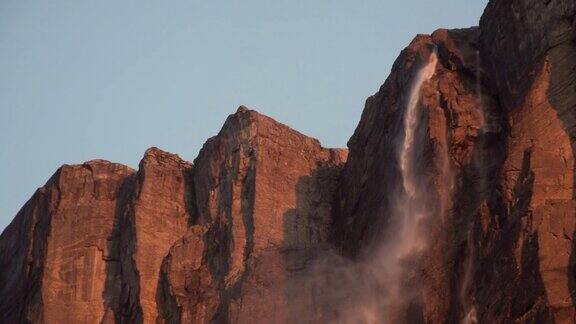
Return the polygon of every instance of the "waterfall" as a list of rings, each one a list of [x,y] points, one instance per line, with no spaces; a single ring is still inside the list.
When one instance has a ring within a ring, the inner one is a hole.
[[[399,163],[402,180],[402,192],[394,200],[389,238],[382,246],[377,256],[377,274],[383,282],[383,286],[386,290],[382,311],[386,323],[401,322],[408,306],[415,298],[415,290],[405,287],[414,284],[408,273],[413,272],[417,266],[419,257],[425,250],[427,246],[427,237],[422,227],[423,223],[432,216],[427,208],[426,203],[429,188],[424,187],[415,169],[416,165],[421,161],[416,161],[418,151],[422,143],[418,143],[416,136],[421,115],[419,103],[420,103],[422,85],[431,79],[435,72],[438,59],[434,50],[430,56],[427,62],[418,72],[413,82],[405,112],[404,123],[404,136],[403,141],[399,148]]]
[[[429,189],[423,188],[419,185],[418,178],[414,169],[415,163],[414,159],[416,147],[415,136],[420,116],[419,105],[422,85],[426,81],[430,80],[434,74],[438,60],[435,51],[430,56],[428,63],[418,72],[411,91],[405,115],[404,130],[404,139],[400,153],[400,164],[404,195],[399,197],[396,208],[396,216],[400,221],[400,226],[399,237],[395,238],[398,243],[398,248],[395,252],[395,263],[400,264],[404,258],[422,252],[425,248],[426,243],[419,230],[421,222],[429,216],[425,204],[425,197]]]
[[[430,210],[429,204],[433,193],[420,173],[422,168],[420,156],[428,143],[423,141],[420,125],[422,86],[435,75],[438,59],[435,49],[415,75],[407,100],[405,111],[403,136],[397,148],[398,163],[401,179],[401,186],[397,192],[391,191],[391,205],[385,237],[368,260],[361,265],[359,286],[367,288],[353,297],[353,301],[346,307],[337,323],[375,323],[406,323],[407,314],[419,313],[411,309],[420,302],[421,288],[417,278],[421,257],[428,247],[428,234],[425,225],[431,218],[443,212],[442,210]],[[447,147],[443,147],[441,154],[447,155],[440,163],[441,178],[450,167]],[[447,186],[446,179],[440,179],[439,187]],[[439,209],[443,209],[446,202],[439,202]],[[447,188],[436,188],[440,191],[448,192]],[[440,194],[440,200],[445,198]]]
[[[429,80],[434,74],[438,60],[435,51],[430,56],[429,61],[418,73],[411,91],[406,111],[404,126],[404,140],[402,145],[402,149],[400,153],[400,163],[403,182],[403,187],[408,199],[414,199],[417,193],[417,180],[413,170],[412,171],[413,163],[411,154],[414,150],[415,136],[419,115],[418,104],[420,100],[421,88],[424,82]]]

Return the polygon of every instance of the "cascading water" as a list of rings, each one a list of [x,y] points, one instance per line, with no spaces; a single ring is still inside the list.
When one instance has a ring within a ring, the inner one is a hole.
[[[405,117],[404,126],[404,139],[400,155],[400,164],[403,182],[403,187],[407,198],[414,199],[417,194],[417,180],[412,168],[414,163],[412,159],[414,149],[416,128],[418,124],[419,115],[418,104],[420,100],[421,90],[423,83],[431,78],[434,74],[438,60],[435,51],[430,56],[429,61],[418,73],[414,82],[415,82],[411,91]]]
[[[422,172],[428,162],[423,160],[423,153],[430,144],[420,124],[422,119],[421,102],[423,86],[432,79],[436,71],[438,60],[437,54],[434,49],[425,63],[416,73],[408,96],[403,120],[404,124],[403,135],[397,149],[399,170],[401,178],[401,186],[398,191],[390,192],[392,205],[384,240],[378,246],[367,262],[360,264],[354,274],[357,281],[356,286],[363,287],[343,309],[342,313],[336,322],[348,324],[355,323],[402,323],[422,320],[410,316],[422,316],[417,308],[421,307],[422,297],[420,283],[417,279],[423,254],[428,249],[428,226],[431,220],[445,211],[452,188],[451,164],[447,144],[440,148],[437,165],[439,179],[436,190],[430,190],[430,182]]]
[[[433,77],[438,60],[435,50],[430,56],[427,63],[420,70],[417,74],[410,92],[404,119],[404,138],[399,150],[399,163],[402,180],[402,191],[394,201],[389,238],[382,245],[371,266],[371,270],[385,291],[383,298],[372,307],[364,307],[361,321],[371,323],[401,323],[406,313],[406,309],[415,297],[414,291],[406,287],[411,278],[407,274],[414,271],[414,262],[425,250],[427,246],[427,238],[422,227],[424,222],[431,216],[426,205],[429,188],[423,187],[416,171],[418,146],[417,131],[421,114],[419,107],[422,85]],[[406,265],[412,263],[411,269]]]
[[[422,223],[431,216],[426,206],[428,189],[423,187],[415,169],[419,161],[416,160],[419,143],[416,136],[421,114],[419,107],[422,85],[432,78],[435,72],[438,60],[435,49],[431,54],[426,65],[418,72],[411,90],[405,114],[404,125],[404,139],[399,153],[403,190],[401,196],[397,198],[394,216],[398,222],[397,236],[393,238],[394,242],[392,248],[389,245],[385,252],[388,265],[392,270],[389,274],[391,283],[389,287],[389,319],[395,319],[402,315],[397,313],[402,312],[408,302],[413,298],[412,293],[404,289],[405,274],[407,269],[403,267],[404,263],[409,262],[426,250],[427,238],[422,229]]]
[[[405,257],[419,253],[424,250],[426,243],[423,236],[419,231],[419,225],[428,216],[425,205],[428,188],[421,188],[418,182],[418,178],[414,169],[415,163],[414,159],[416,147],[415,136],[419,118],[420,118],[419,104],[422,86],[424,82],[430,80],[434,74],[438,60],[435,52],[431,53],[428,63],[418,73],[410,95],[405,117],[404,134],[404,139],[400,153],[400,163],[404,195],[398,199],[396,211],[400,220],[400,236],[397,241],[399,243],[396,255],[396,263],[400,263]]]

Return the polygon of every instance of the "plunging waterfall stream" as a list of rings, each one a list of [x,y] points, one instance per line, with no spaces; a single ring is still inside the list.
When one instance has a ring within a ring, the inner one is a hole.
[[[398,198],[395,210],[395,216],[400,222],[400,230],[396,239],[397,247],[394,251],[390,251],[394,257],[393,262],[399,266],[404,258],[422,252],[426,245],[426,241],[420,230],[420,225],[423,220],[429,216],[425,206],[426,200],[425,196],[429,190],[428,188],[423,188],[419,185],[417,176],[415,170],[415,153],[417,143],[415,139],[420,115],[419,105],[421,93],[421,89],[424,82],[430,80],[434,74],[437,63],[437,56],[434,51],[430,56],[428,63],[420,70],[415,79],[413,87],[410,94],[409,101],[406,109],[404,126],[404,139],[400,153],[400,164],[403,187],[403,192],[402,196]]]
[[[400,153],[400,164],[405,194],[407,199],[414,199],[418,192],[416,176],[413,171],[413,166],[414,162],[412,158],[415,144],[415,135],[418,124],[418,120],[420,113],[418,109],[418,103],[420,102],[421,90],[423,83],[431,78],[434,74],[438,60],[435,51],[430,55],[429,62],[418,72],[411,91],[408,104],[406,109],[404,125],[404,139]]]
[[[416,137],[421,115],[420,106],[421,90],[424,83],[432,78],[435,72],[438,59],[434,50],[430,56],[427,63],[417,74],[411,90],[404,118],[404,139],[399,152],[403,191],[396,201],[393,216],[398,224],[397,235],[392,238],[394,242],[386,250],[388,266],[391,270],[389,274],[391,284],[389,288],[389,295],[388,299],[390,307],[387,315],[391,320],[403,315],[394,313],[402,312],[409,302],[414,298],[413,293],[405,288],[406,275],[405,263],[417,258],[427,248],[427,238],[422,228],[422,223],[431,216],[426,205],[428,188],[423,188],[416,171],[418,151],[421,144]]]
[[[399,164],[402,181],[402,189],[393,202],[388,239],[382,245],[376,258],[375,270],[386,292],[379,310],[380,315],[371,314],[371,318],[383,317],[385,323],[401,323],[406,314],[406,310],[415,298],[416,293],[413,287],[408,287],[412,284],[408,273],[413,273],[420,255],[424,252],[427,246],[427,236],[422,227],[424,222],[432,216],[426,205],[429,188],[425,188],[417,173],[418,154],[422,144],[417,137],[419,124],[421,117],[420,104],[422,85],[431,79],[435,72],[438,59],[436,53],[432,52],[427,62],[418,72],[415,78],[409,95],[404,118],[404,136],[398,152],[399,156]]]
[[[429,247],[429,231],[427,227],[434,217],[442,217],[448,202],[447,196],[451,194],[452,178],[450,158],[447,145],[441,145],[434,163],[439,180],[431,190],[432,183],[423,170],[428,167],[424,152],[428,149],[427,126],[421,123],[423,116],[421,100],[424,85],[431,81],[436,71],[438,60],[437,54],[434,49],[429,57],[415,74],[407,99],[403,120],[403,133],[399,134],[399,140],[397,148],[398,166],[401,179],[399,190],[392,190],[387,193],[392,197],[383,241],[379,243],[370,259],[362,265],[361,280],[365,280],[367,289],[361,292],[352,305],[338,322],[343,323],[403,323],[421,321],[410,317],[423,316],[419,310],[422,304],[422,287],[418,277],[423,255]]]

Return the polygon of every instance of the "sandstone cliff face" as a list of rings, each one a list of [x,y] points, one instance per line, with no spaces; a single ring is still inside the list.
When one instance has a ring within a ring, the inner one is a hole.
[[[420,113],[414,130],[414,173],[428,193],[424,204],[430,217],[418,224],[426,248],[414,257],[401,260],[404,273],[399,286],[408,286],[407,307],[394,317],[394,323],[576,323],[576,219],[574,147],[576,132],[576,2],[565,0],[491,0],[477,28],[439,31],[416,37],[400,55],[382,88],[368,99],[358,127],[348,143],[349,150],[323,148],[319,142],[242,106],[228,118],[218,135],[208,140],[193,164],[158,149],[148,149],[137,170],[100,160],[60,168],[30,199],[0,237],[0,323],[154,323],[261,323],[391,321],[370,308],[381,308],[387,287],[372,259],[387,251],[386,242],[400,238],[395,223],[398,196],[405,189],[399,148],[406,137],[406,112],[419,72],[435,54],[438,59],[433,76],[422,84],[417,97]]]
[[[185,234],[192,219],[190,214],[192,194],[191,177],[192,165],[173,154],[167,153],[155,148],[147,150],[140,164],[139,170],[135,176],[134,183],[126,204],[122,209],[121,221],[122,227],[118,234],[117,247],[121,262],[119,277],[120,283],[119,307],[116,311],[116,318],[130,322],[154,322],[157,316],[156,295],[161,263],[168,250],[176,240]]]
[[[104,317],[104,305],[101,300],[105,289],[107,274],[107,264],[111,256],[108,252],[108,239],[114,230],[116,217],[117,198],[124,182],[132,172],[124,166],[97,161],[78,166],[65,167],[60,170],[58,185],[60,199],[50,221],[50,230],[45,238],[47,247],[41,286],[43,306],[43,319],[49,322],[62,322],[73,321],[94,322]]]
[[[397,155],[398,137],[402,136],[402,119],[414,66],[409,56],[416,56],[421,63],[428,56],[430,45],[422,51],[422,38],[437,47],[442,65],[437,71],[434,82],[422,91],[422,105],[427,113],[422,122],[430,140],[422,149],[431,152],[420,160],[433,180],[439,167],[434,158],[442,152],[437,148],[447,144],[454,178],[451,207],[432,229],[432,240],[419,274],[423,289],[422,306],[423,320],[431,323],[460,321],[472,309],[480,323],[540,323],[549,322],[570,323],[574,322],[574,188],[574,112],[576,108],[575,4],[571,1],[491,1],[482,19],[479,30],[437,31],[431,37],[417,38],[398,59],[388,80],[376,95],[368,99],[361,122],[349,143],[350,157],[343,174],[336,215],[336,244],[341,244],[344,254],[360,259],[385,232],[390,211],[390,191],[400,184]],[[434,117],[435,107],[445,110],[447,118]],[[437,88],[436,101],[429,90],[435,83]],[[455,86],[445,87],[447,78]],[[391,125],[388,129],[379,128],[381,124]],[[476,63],[471,59],[476,51]]]
[[[313,298],[314,291],[293,291],[296,280],[319,251],[326,248],[330,225],[331,206],[340,168],[346,158],[346,151],[323,149],[317,140],[306,137],[266,117],[241,107],[237,113],[229,118],[218,135],[207,142],[196,159],[193,177],[197,225],[192,227],[191,232],[171,249],[163,267],[165,319],[170,322],[207,322],[211,320],[229,322],[289,322],[296,314],[291,310],[295,301],[309,294],[308,298]]]
[[[75,166],[62,166],[44,187],[40,188],[20,212],[13,223],[3,233],[0,243],[2,271],[2,291],[0,303],[2,322],[98,322],[104,317],[105,307],[102,298],[106,285],[108,264],[114,261],[108,251],[108,239],[113,233],[116,222],[118,197],[126,181],[134,172],[127,167],[98,160]]]
[[[360,260],[372,257],[370,252],[380,241],[383,236],[395,234],[387,232],[393,207],[394,191],[398,191],[402,182],[399,167],[398,143],[403,139],[403,120],[413,77],[427,60],[433,50],[437,51],[439,59],[434,78],[422,87],[421,99],[422,113],[419,123],[420,159],[419,176],[428,178],[431,193],[434,218],[429,226],[429,247],[419,272],[422,293],[421,310],[425,322],[436,323],[456,320],[459,312],[459,286],[456,280],[464,263],[464,257],[461,247],[466,239],[470,210],[463,212],[471,204],[462,202],[474,199],[476,182],[471,185],[470,178],[479,178],[481,160],[477,144],[501,129],[498,118],[493,112],[497,108],[490,96],[479,97],[486,92],[477,77],[481,71],[478,50],[479,29],[461,30],[439,30],[429,36],[418,36],[402,53],[395,63],[390,76],[377,94],[368,99],[359,125],[349,143],[350,155],[343,174],[335,220],[336,224],[335,243],[341,244],[344,254]]]
[[[134,322],[201,322],[226,321],[241,322],[287,320],[295,314],[288,298],[311,298],[313,291],[291,291],[292,285],[319,251],[328,249],[327,239],[330,232],[332,201],[340,170],[346,159],[347,150],[323,149],[318,142],[266,117],[242,107],[228,119],[219,135],[207,141],[194,166],[175,155],[153,148],[146,152],[137,173],[125,166],[104,161],[93,161],[77,166],[63,166],[51,179],[24,207],[0,239],[2,274],[0,278],[0,322],[93,323]]]
[[[479,313],[481,321],[494,322],[514,321],[523,323],[540,322],[572,323],[576,320],[574,310],[574,225],[575,221],[574,196],[574,134],[576,103],[576,24],[576,4],[572,1],[491,1],[481,20],[481,50],[486,72],[486,82],[499,99],[509,124],[509,130],[505,141],[507,153],[497,191],[492,200],[493,207],[488,213],[492,219],[483,234],[479,269],[477,270]]]
[[[137,173],[125,166],[98,160],[75,166],[63,166],[31,199],[4,233],[0,242],[2,254],[2,298],[0,302],[2,310],[1,322],[45,322],[49,323],[76,322],[95,323],[125,320],[140,321],[156,318],[156,286],[162,260],[170,246],[186,232],[191,218],[188,212],[189,191],[188,181],[191,165],[174,155],[150,148],[146,153]],[[20,301],[16,303],[13,296],[20,296]],[[140,286],[141,280],[147,284]]]

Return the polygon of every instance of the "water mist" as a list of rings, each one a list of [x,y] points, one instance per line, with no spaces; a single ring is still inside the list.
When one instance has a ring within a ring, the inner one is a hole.
[[[399,164],[402,181],[402,190],[393,199],[393,204],[387,238],[381,245],[367,266],[370,273],[375,279],[382,292],[376,299],[363,304],[360,310],[355,313],[353,317],[343,322],[384,323],[402,323],[411,304],[417,298],[419,289],[413,286],[415,282],[411,276],[417,272],[419,258],[427,247],[427,237],[424,224],[433,216],[427,205],[430,190],[422,181],[417,171],[419,161],[418,156],[425,144],[420,142],[418,136],[419,122],[421,118],[420,103],[422,85],[431,79],[435,72],[438,60],[435,50],[416,75],[409,95],[404,118],[404,136],[398,150]]]

